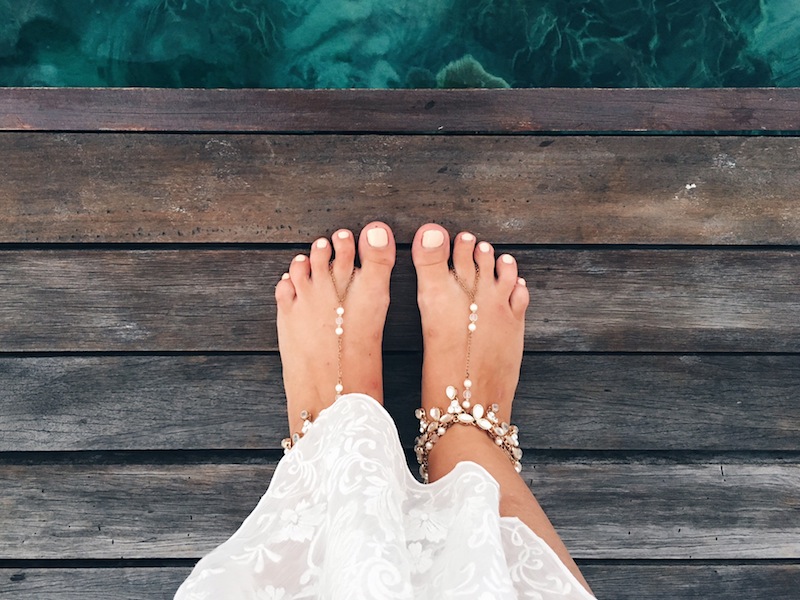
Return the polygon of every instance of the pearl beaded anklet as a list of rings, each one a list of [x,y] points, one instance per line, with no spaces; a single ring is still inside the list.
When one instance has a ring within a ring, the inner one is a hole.
[[[455,424],[470,425],[485,431],[508,456],[517,472],[521,472],[522,451],[518,439],[518,428],[505,422],[500,422],[497,416],[499,405],[493,403],[487,411],[482,404],[472,404],[472,382],[470,378],[470,367],[472,336],[477,329],[478,309],[475,299],[479,277],[479,271],[476,264],[475,282],[470,290],[454,271],[451,273],[470,299],[465,378],[463,382],[464,389],[460,400],[456,387],[451,385],[446,388],[446,396],[451,401],[446,411],[434,406],[427,414],[424,408],[418,408],[414,414],[419,421],[420,435],[416,438],[414,450],[420,467],[420,474],[424,483],[428,483],[428,456],[435,443]]]
[[[335,401],[341,397],[344,388],[342,381],[342,339],[344,331],[344,315],[345,311],[344,306],[345,301],[355,276],[355,269],[353,270],[343,293],[340,296],[333,268],[333,264],[329,262],[329,271],[337,297],[338,303],[335,309],[335,333],[337,337],[337,382],[334,387],[335,395]],[[300,416],[303,421],[301,430],[282,440],[281,445],[286,454],[305,435],[312,425],[313,417],[308,410],[302,410]]]

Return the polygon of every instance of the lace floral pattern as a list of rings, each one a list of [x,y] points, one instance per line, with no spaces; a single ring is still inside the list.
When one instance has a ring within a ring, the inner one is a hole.
[[[306,436],[280,461],[265,496],[235,534],[199,562],[175,595],[176,600],[246,599],[289,600],[313,598],[350,599],[441,599],[504,600],[512,598],[539,600],[583,600],[591,598],[547,545],[518,519],[498,516],[498,484],[484,469],[472,462],[460,463],[449,475],[430,485],[421,485],[410,474],[392,419],[378,403],[363,394],[347,394],[320,415]]]

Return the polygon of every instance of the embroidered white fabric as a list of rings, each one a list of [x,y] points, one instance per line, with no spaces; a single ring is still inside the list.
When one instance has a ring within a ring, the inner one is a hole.
[[[228,540],[202,559],[174,596],[176,600],[244,599],[279,600],[319,598],[348,600],[435,599],[507,600],[512,598],[543,600],[584,600],[593,598],[576,580],[552,550],[519,519],[498,516],[499,486],[486,470],[472,462],[459,463],[449,475],[427,486],[418,482],[409,471],[393,420],[375,400],[362,394],[347,394],[318,416],[309,432],[280,462],[264,496],[236,533]]]

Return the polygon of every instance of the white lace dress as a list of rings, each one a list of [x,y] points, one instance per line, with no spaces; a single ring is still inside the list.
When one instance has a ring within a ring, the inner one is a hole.
[[[472,462],[459,463],[450,474],[430,485],[420,484],[409,472],[393,420],[375,400],[362,394],[347,394],[319,415],[310,431],[279,463],[267,492],[236,533],[198,563],[174,597],[179,600],[238,599],[279,600],[319,598],[348,600],[433,599],[507,600],[512,598],[546,600],[553,599],[592,599],[546,544],[517,518],[500,517],[498,511],[499,485],[483,468]]]

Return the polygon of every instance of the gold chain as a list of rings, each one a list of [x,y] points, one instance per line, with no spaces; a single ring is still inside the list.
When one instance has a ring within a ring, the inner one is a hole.
[[[335,310],[337,316],[335,320],[336,326],[335,331],[337,338],[337,382],[335,388],[336,396],[337,400],[343,391],[342,375],[342,365],[343,341],[342,343],[344,316],[344,304],[355,276],[355,268],[351,273],[349,280],[342,294],[339,293],[338,285],[333,270],[333,263],[329,263],[329,271],[338,301],[338,304]]]
[[[467,295],[470,301],[470,323],[468,327],[468,334],[466,359],[465,380],[470,380],[470,374],[471,353],[472,339],[472,335],[476,328],[475,322],[477,319],[477,307],[475,300],[480,273],[477,265],[475,265],[475,279],[472,288],[468,288],[464,281],[458,275],[453,268],[451,272],[456,281]]]

